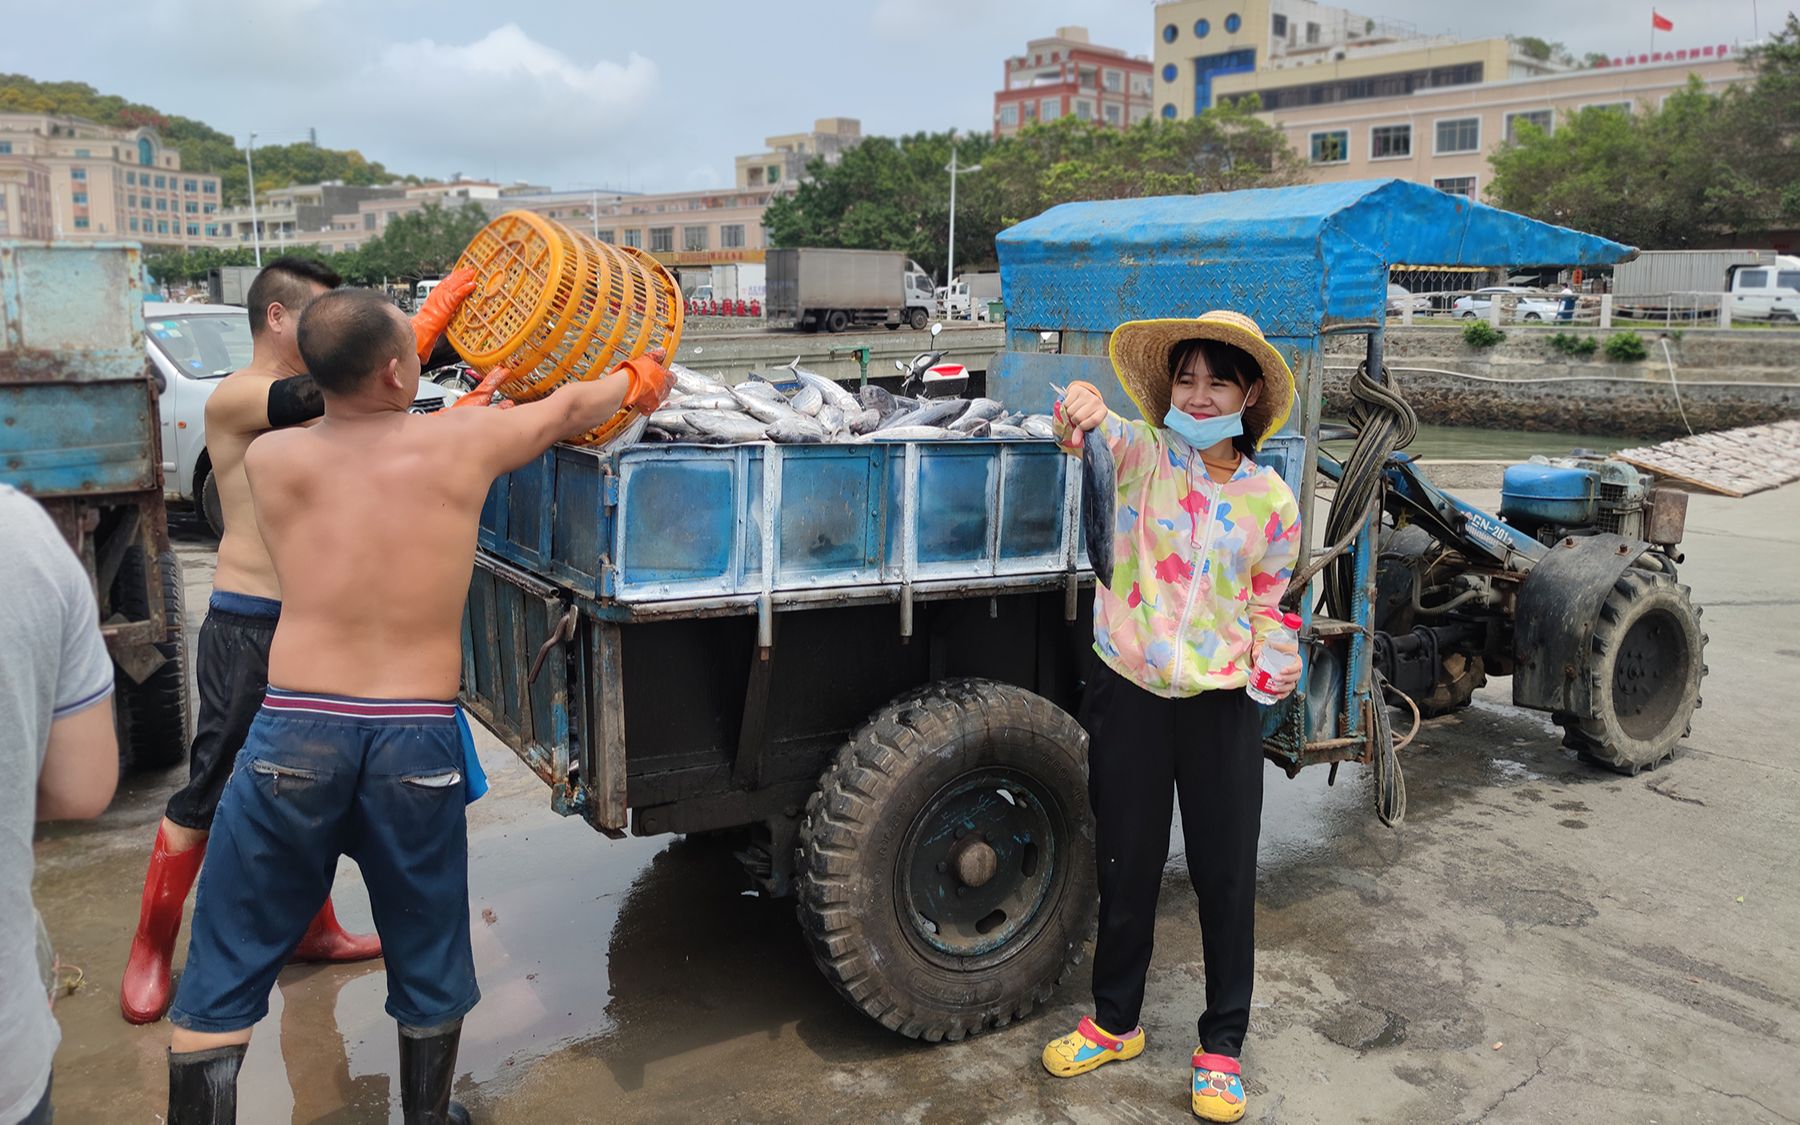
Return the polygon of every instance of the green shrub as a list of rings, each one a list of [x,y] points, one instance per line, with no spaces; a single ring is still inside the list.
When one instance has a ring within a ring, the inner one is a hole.
[[[1558,332],[1549,338],[1548,343],[1552,349],[1565,355],[1585,358],[1593,355],[1600,345],[1594,338],[1581,336],[1571,333]]]
[[[1604,345],[1604,351],[1609,358],[1619,362],[1633,362],[1645,359],[1648,353],[1646,346],[1641,336],[1635,331],[1627,330],[1616,333],[1608,338]]]
[[[1504,339],[1504,333],[1486,321],[1477,319],[1472,321],[1464,327],[1463,336],[1465,343],[1476,348],[1486,348],[1495,346]]]

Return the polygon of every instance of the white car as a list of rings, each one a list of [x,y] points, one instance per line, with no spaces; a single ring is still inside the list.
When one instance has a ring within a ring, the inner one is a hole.
[[[1428,312],[1432,306],[1429,296],[1413,294],[1401,285],[1390,283],[1387,288],[1386,311],[1389,315],[1400,315],[1405,309],[1409,308],[1416,313]]]
[[[1516,295],[1517,302],[1502,302],[1511,305],[1511,319],[1526,321],[1555,320],[1561,310],[1561,303],[1556,297],[1543,295],[1537,291],[1517,286],[1494,286],[1476,290],[1473,294],[1457,298],[1451,307],[1456,316],[1469,319],[1487,316],[1492,302],[1497,295]]]
[[[143,308],[147,356],[158,376],[163,469],[167,497],[196,503],[215,534],[222,534],[220,504],[205,443],[205,402],[224,376],[251,363],[252,349],[247,311],[240,307],[223,305],[147,302]],[[422,414],[438,410],[460,396],[456,391],[422,380],[411,409]]]

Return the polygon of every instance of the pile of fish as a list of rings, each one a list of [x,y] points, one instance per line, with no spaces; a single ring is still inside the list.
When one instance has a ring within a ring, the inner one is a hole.
[[[768,441],[790,444],[995,438],[1053,438],[1050,416],[1009,413],[993,399],[912,399],[870,384],[855,394],[835,381],[798,367],[797,362],[784,368],[780,383],[757,375],[731,387],[679,364],[669,365],[676,382],[667,401],[649,419],[641,440],[710,444],[727,444]]]

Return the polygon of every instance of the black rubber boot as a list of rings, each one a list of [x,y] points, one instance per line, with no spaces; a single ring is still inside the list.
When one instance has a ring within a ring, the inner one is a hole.
[[[470,1119],[465,1109],[450,1098],[462,1021],[458,1020],[428,1028],[399,1025],[400,1075],[404,1125],[468,1125]]]
[[[193,1052],[168,1052],[169,1086],[167,1125],[235,1125],[236,1119],[238,1073],[247,1052],[247,1043]]]

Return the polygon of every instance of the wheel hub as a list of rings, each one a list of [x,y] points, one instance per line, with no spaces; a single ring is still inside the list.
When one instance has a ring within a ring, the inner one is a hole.
[[[906,837],[897,865],[903,891],[901,909],[913,937],[925,950],[962,957],[977,956],[1000,948],[1029,927],[1055,887],[1057,825],[1054,803],[1032,778],[1006,770],[982,770],[951,782],[919,810]]]

